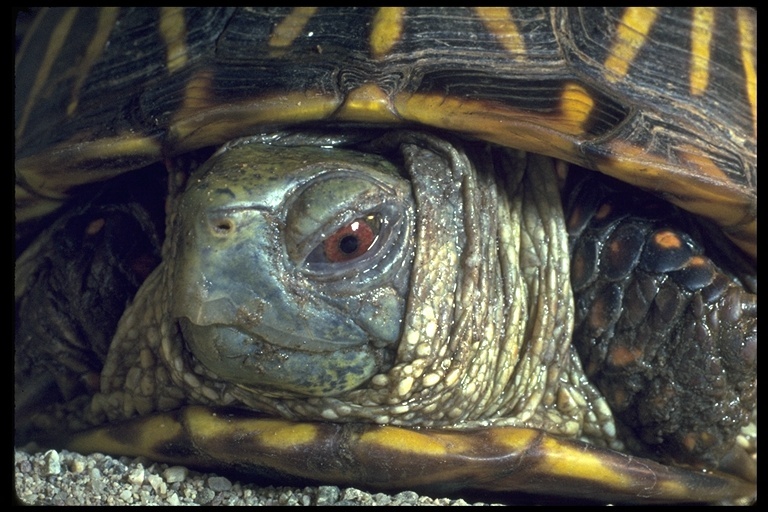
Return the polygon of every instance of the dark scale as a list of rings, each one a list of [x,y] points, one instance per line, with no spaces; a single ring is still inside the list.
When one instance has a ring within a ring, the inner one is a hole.
[[[703,459],[715,464],[727,465],[731,440],[748,421],[756,402],[756,290],[749,290],[733,273],[738,273],[738,266],[726,267],[739,259],[721,238],[722,244],[703,245],[699,221],[656,197],[641,193],[607,177],[573,169],[564,195],[572,258],[572,280],[576,304],[576,324],[573,342],[581,357],[587,375],[605,395],[617,417],[621,434],[634,453],[659,458],[671,457],[679,463],[694,463]]]
[[[68,210],[60,213],[56,222],[38,238],[34,257],[17,266],[17,272],[28,272],[28,293],[16,304],[16,382],[25,382],[16,391],[16,439],[24,439],[26,413],[31,412],[39,402],[55,403],[70,400],[79,395],[89,395],[99,389],[99,376],[120,317],[142,283],[159,263],[163,229],[165,176],[153,166],[143,171],[142,179],[117,179],[96,188],[95,197],[85,200],[75,200]],[[48,340],[38,351],[26,350],[26,346],[38,343],[40,339]]]

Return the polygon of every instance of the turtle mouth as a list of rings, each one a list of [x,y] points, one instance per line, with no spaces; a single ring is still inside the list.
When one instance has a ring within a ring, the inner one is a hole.
[[[248,387],[252,386],[307,396],[333,396],[358,387],[377,373],[384,351],[377,350],[367,343],[350,346],[337,343],[328,343],[324,340],[311,340],[270,328],[272,336],[266,337],[260,334],[245,332],[235,327],[217,324],[211,325],[198,325],[186,318],[180,318],[179,323],[184,339],[197,359],[208,369],[227,382]]]

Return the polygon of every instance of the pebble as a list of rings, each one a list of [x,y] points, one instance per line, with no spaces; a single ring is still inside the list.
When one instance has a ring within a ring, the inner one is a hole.
[[[61,470],[61,466],[60,459],[58,452],[54,450],[50,450],[44,453],[44,466],[43,473],[45,476],[56,475],[60,474]]]
[[[32,454],[17,449],[15,456],[15,480],[16,502],[20,504],[85,506],[92,505],[260,505],[264,506],[285,505],[469,505],[464,500],[434,499],[408,491],[390,495],[383,493],[372,494],[353,488],[342,489],[332,486],[295,488],[291,487],[261,487],[255,484],[238,482],[216,475],[199,473],[180,466],[169,466],[165,464],[154,464],[142,458],[134,459],[124,457],[120,459],[98,454],[85,456],[63,450]],[[50,478],[50,474],[57,474],[56,478]]]
[[[211,476],[207,481],[209,488],[214,491],[229,491],[232,487],[232,483],[227,478],[218,476]]]
[[[189,470],[187,468],[180,466],[171,466],[163,471],[163,476],[168,484],[172,484],[170,483],[183,482],[186,478]]]

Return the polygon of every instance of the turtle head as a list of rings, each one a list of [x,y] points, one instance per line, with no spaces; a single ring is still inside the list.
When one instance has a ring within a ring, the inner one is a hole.
[[[414,209],[409,186],[391,163],[376,155],[319,148],[289,148],[244,142],[227,146],[191,176],[188,186],[176,205],[175,254],[172,263],[171,313],[194,357],[221,379],[244,386],[308,396],[331,396],[353,389],[392,364],[401,330],[413,251],[411,246]]]

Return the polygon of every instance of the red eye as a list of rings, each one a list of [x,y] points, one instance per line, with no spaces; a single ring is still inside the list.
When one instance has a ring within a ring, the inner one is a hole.
[[[370,224],[366,220],[361,218],[354,221],[338,230],[323,242],[323,248],[327,261],[333,263],[345,262],[356,258],[366,253],[375,240],[377,235]]]

